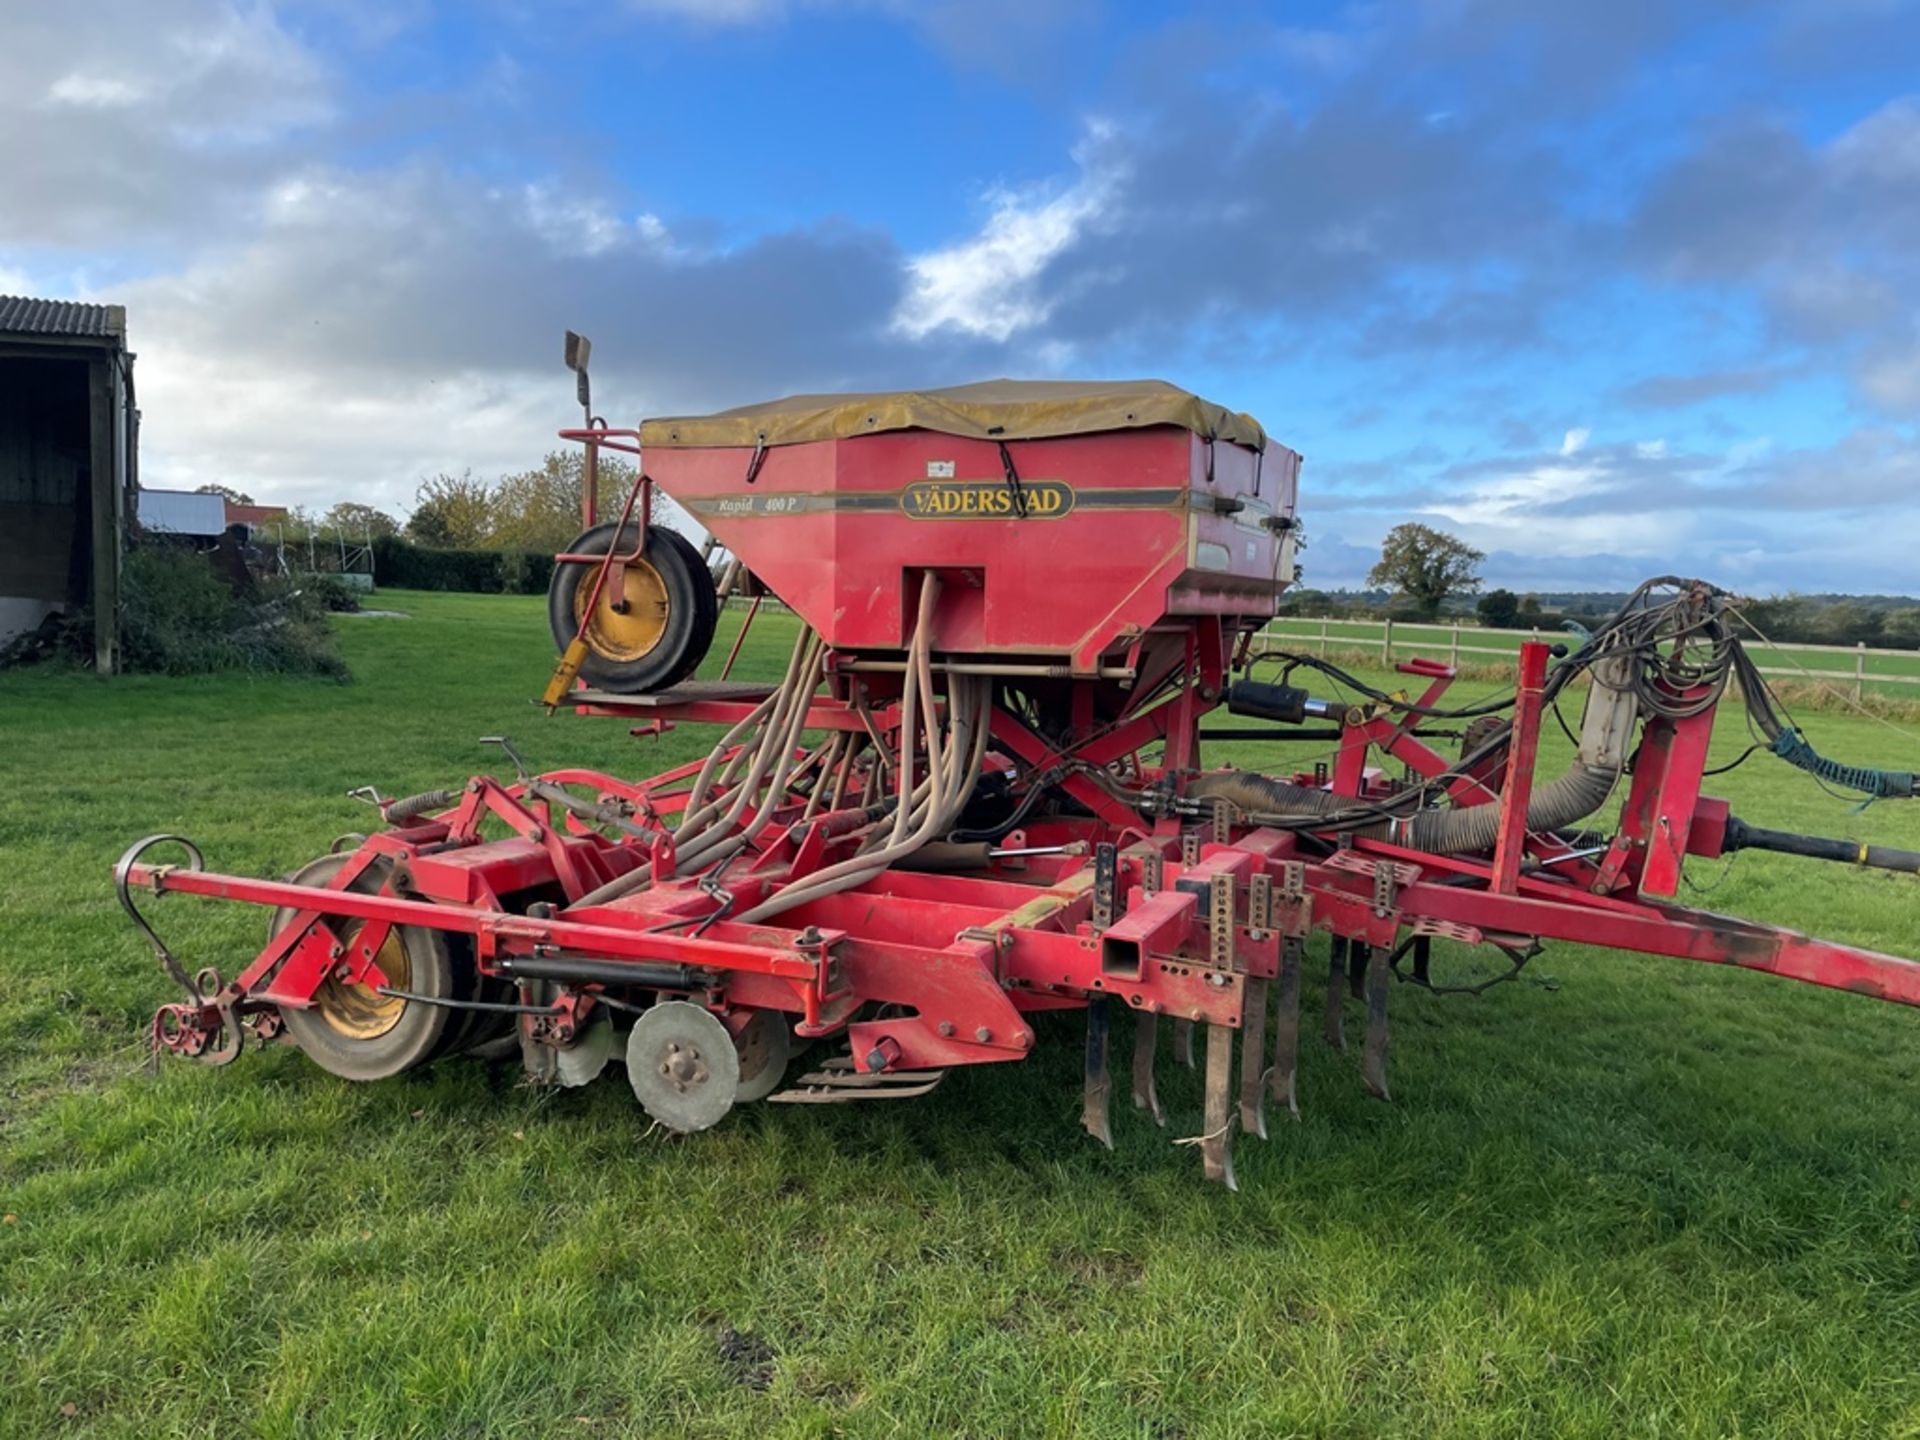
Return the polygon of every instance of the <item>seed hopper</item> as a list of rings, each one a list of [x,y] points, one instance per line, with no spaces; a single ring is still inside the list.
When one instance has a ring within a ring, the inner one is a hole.
[[[549,617],[562,657],[546,703],[648,730],[706,724],[717,737],[703,758],[643,779],[572,767],[531,774],[505,740],[502,771],[406,798],[371,792],[382,827],[278,880],[217,873],[179,836],[141,840],[115,870],[121,898],[183,995],[154,1018],[155,1048],[209,1064],[233,1061],[251,1038],[289,1040],[332,1075],[372,1082],[462,1051],[517,1058],[537,1083],[586,1084],[617,1058],[646,1113],[671,1131],[701,1131],[744,1102],[871,1103],[923,1096],[958,1067],[1027,1059],[1041,1011],[1084,1013],[1084,1128],[1110,1145],[1115,1071],[1145,1125],[1168,1125],[1154,1082],[1160,1055],[1204,1069],[1204,1113],[1178,1125],[1211,1179],[1233,1186],[1233,1140],[1296,1110],[1303,1006],[1329,1046],[1355,1055],[1366,1088],[1389,1096],[1389,997],[1396,981],[1447,989],[1447,969],[1477,946],[1509,977],[1551,940],[1748,968],[1904,1004],[1920,1004],[1920,963],[1676,904],[1685,861],[1752,847],[1914,872],[1920,854],[1763,829],[1704,791],[1709,736],[1732,686],[1766,750],[1866,796],[1912,796],[1914,777],[1827,761],[1785,717],[1743,647],[1733,597],[1695,579],[1656,579],[1591,634],[1521,645],[1509,694],[1451,704],[1452,669],[1409,660],[1388,692],[1319,657],[1263,647],[1258,634],[1295,575],[1301,459],[1251,421],[1164,384],[992,383],[917,394],[808,397],[618,431],[593,418],[563,434],[588,446],[585,533],[557,563]],[[776,602],[800,622],[777,683],[693,679],[720,612],[710,558],[652,514],[655,490],[675,499],[717,542],[748,622]],[[192,972],[156,934],[136,898],[180,892],[268,906],[271,939],[235,973]],[[645,471],[616,517],[597,514],[591,477],[605,451],[633,452]],[[1578,756],[1557,775],[1540,766],[1542,719],[1566,711]],[[1272,762],[1240,770],[1207,762],[1210,740],[1264,741]],[[584,402],[586,345],[569,340]]]

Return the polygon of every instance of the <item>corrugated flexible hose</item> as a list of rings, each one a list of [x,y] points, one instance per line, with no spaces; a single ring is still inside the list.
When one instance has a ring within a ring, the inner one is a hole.
[[[1583,718],[1578,757],[1566,773],[1533,790],[1527,809],[1526,826],[1534,832],[1553,832],[1576,824],[1602,807],[1623,769],[1638,710],[1632,683],[1632,655],[1610,656],[1591,665],[1592,684]],[[1500,806],[1488,803],[1447,809],[1420,809],[1403,816],[1388,813],[1375,822],[1343,827],[1359,835],[1387,839],[1433,853],[1464,853],[1491,850],[1497,841]],[[1253,772],[1229,772],[1198,777],[1186,791],[1190,798],[1221,798],[1246,811],[1334,820],[1381,807]]]
[[[1464,853],[1492,849],[1497,839],[1500,806],[1491,803],[1469,807],[1418,811],[1407,821],[1387,819],[1354,830],[1355,834],[1394,841],[1434,853]],[[1257,773],[1241,771],[1201,776],[1187,790],[1191,798],[1223,798],[1242,810],[1308,817],[1330,817],[1356,808],[1353,799]],[[1577,823],[1600,808],[1613,788],[1618,771],[1577,762],[1566,773],[1534,792],[1527,809],[1527,828],[1541,832],[1560,830]]]

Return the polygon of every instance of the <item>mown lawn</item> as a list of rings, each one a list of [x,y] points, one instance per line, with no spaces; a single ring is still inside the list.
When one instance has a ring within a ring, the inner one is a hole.
[[[111,897],[107,869],[129,839],[170,828],[195,836],[217,868],[282,874],[370,819],[348,788],[423,789],[500,763],[475,737],[508,730],[536,764],[591,763],[642,773],[696,753],[700,732],[634,741],[613,720],[543,719],[528,704],[551,663],[539,600],[384,594],[412,619],[341,621],[353,684],[0,675],[0,1435],[419,1435],[1829,1436],[1920,1433],[1918,1015],[1748,974],[1562,947],[1477,1002],[1395,991],[1394,1105],[1368,1100],[1348,1058],[1306,1047],[1303,1120],[1238,1148],[1241,1194],[1205,1187],[1196,1157],[1125,1110],[1111,1155],[1079,1133],[1077,1026],[1049,1023],[1031,1063],[958,1073],[928,1099],[896,1108],[750,1107],[691,1140],[650,1132],[617,1070],[586,1091],[535,1093],[471,1061],[368,1089],[335,1082],[286,1049],[248,1056],[227,1072],[143,1066],[142,1025],[169,988]],[[1920,953],[1913,880],[1751,855],[1697,867],[1702,903],[1905,953]],[[1759,756],[1717,783],[1753,821],[1920,847],[1920,808],[1883,802],[1861,815]],[[157,913],[190,962],[234,967],[260,943],[260,912],[176,897]],[[1868,719],[1810,716],[1821,749],[1860,763],[1914,765],[1920,744]],[[1196,1078],[1168,1072],[1174,1135],[1199,1129]],[[769,624],[742,664],[765,674],[785,647]],[[1735,713],[1721,727],[1721,761],[1745,744]]]

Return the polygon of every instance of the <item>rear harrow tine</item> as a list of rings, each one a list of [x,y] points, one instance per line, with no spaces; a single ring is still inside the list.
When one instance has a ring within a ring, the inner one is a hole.
[[[1147,1111],[1156,1125],[1164,1127],[1167,1120],[1156,1092],[1154,1071],[1159,1020],[1153,1012],[1143,1010],[1136,1013],[1134,1052],[1132,1066],[1132,1097],[1135,1107]]]
[[[1325,1000],[1324,1035],[1327,1044],[1335,1050],[1344,1053],[1346,1049],[1342,1010],[1345,989],[1347,984],[1346,967],[1348,943],[1344,937],[1334,936],[1331,941],[1327,987]]]
[[[1268,1138],[1264,1117],[1266,1012],[1269,982],[1263,977],[1249,977],[1245,980],[1241,1034],[1241,1067],[1239,1101],[1239,1122],[1242,1130],[1263,1140]]]
[[[1103,996],[1092,1001],[1086,1008],[1086,1037],[1082,1124],[1087,1133],[1111,1150],[1113,1146],[1109,1114],[1111,1079],[1109,1066],[1110,1000]]]
[[[919,1080],[915,1083],[876,1089],[859,1089],[836,1086],[798,1087],[766,1096],[767,1103],[800,1104],[824,1104],[909,1099],[928,1094],[940,1084],[945,1071],[933,1072],[900,1072],[904,1074],[933,1077]]]
[[[1205,1130],[1200,1140],[1205,1179],[1224,1185],[1229,1191],[1237,1191],[1232,1154],[1232,1129],[1234,1121],[1233,1090],[1233,1030],[1227,1026],[1209,1025],[1207,1037],[1204,1121]]]
[[[1364,1000],[1366,991],[1366,977],[1373,948],[1365,942],[1351,941],[1348,947],[1347,981],[1350,994],[1355,1000]]]
[[[1176,1061],[1187,1069],[1195,1069],[1195,1060],[1193,1039],[1194,1027],[1192,1020],[1176,1018],[1174,1022],[1174,1052]]]
[[[829,1061],[821,1070],[803,1074],[794,1085],[765,1097],[768,1103],[826,1104],[914,1098],[928,1093],[939,1085],[947,1073],[944,1069],[907,1071],[853,1072],[849,1062]]]
[[[932,1075],[944,1075],[945,1071],[901,1071],[859,1072],[825,1070],[800,1076],[799,1085],[819,1085],[848,1090],[882,1090],[904,1088],[920,1083]]]
[[[1284,1104],[1292,1117],[1297,1120],[1299,1115],[1296,1083],[1299,1039],[1299,1007],[1303,941],[1290,937],[1282,945],[1279,967],[1275,1040],[1270,1078],[1270,1093],[1276,1104]]]
[[[1385,947],[1371,947],[1371,954],[1365,974],[1365,989],[1367,1028],[1362,1067],[1363,1080],[1368,1090],[1381,1100],[1390,1100],[1386,1068],[1389,1043],[1388,1001],[1389,973],[1389,953]]]

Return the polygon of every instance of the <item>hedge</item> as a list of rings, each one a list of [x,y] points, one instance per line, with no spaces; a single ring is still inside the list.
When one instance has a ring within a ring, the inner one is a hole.
[[[377,583],[400,588],[485,593],[545,594],[554,568],[554,555],[545,551],[440,549],[419,546],[399,537],[382,537],[374,541],[374,566]]]

